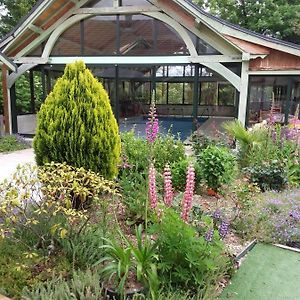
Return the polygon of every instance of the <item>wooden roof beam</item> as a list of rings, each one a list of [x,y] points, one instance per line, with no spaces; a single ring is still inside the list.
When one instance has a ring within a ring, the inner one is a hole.
[[[145,5],[143,6],[131,6],[115,7],[111,7],[91,8],[80,8],[74,11],[74,14],[80,14],[99,15],[105,15],[126,14],[140,13],[147,12],[159,12],[162,10],[152,5]]]
[[[38,34],[43,34],[44,30],[41,28],[33,24],[30,24],[28,27],[29,29]]]

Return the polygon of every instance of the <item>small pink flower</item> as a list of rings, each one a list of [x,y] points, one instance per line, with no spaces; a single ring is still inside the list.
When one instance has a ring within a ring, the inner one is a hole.
[[[164,201],[166,205],[166,206],[171,207],[173,199],[173,191],[172,182],[171,171],[169,165],[167,164],[164,169]]]
[[[192,207],[193,196],[195,184],[195,173],[194,168],[192,164],[190,164],[187,171],[186,188],[185,187],[184,197],[182,203],[182,207],[181,218],[186,222],[188,222],[189,216],[190,211]]]
[[[149,169],[149,192],[150,206],[153,210],[154,209],[157,207],[157,200],[156,183],[156,173],[155,168],[153,163],[151,163]]]
[[[156,109],[155,104],[153,101],[150,107],[148,121],[146,124],[146,137],[149,143],[154,143],[155,139],[156,140],[159,130],[159,125],[156,113]]]

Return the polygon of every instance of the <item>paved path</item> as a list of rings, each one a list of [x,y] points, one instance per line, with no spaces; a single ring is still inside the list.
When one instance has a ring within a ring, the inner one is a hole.
[[[0,154],[0,182],[4,180],[6,178],[13,174],[19,164],[31,163],[35,163],[33,149],[31,148],[27,149],[13,152],[5,154]]]

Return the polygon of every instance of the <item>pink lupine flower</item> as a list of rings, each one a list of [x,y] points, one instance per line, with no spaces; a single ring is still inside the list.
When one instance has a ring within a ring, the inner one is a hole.
[[[146,137],[149,143],[154,143],[154,141],[155,141],[159,131],[159,123],[157,118],[156,109],[154,101],[153,100],[150,107],[148,120],[146,124]]]
[[[169,165],[167,164],[164,169],[164,201],[166,205],[166,206],[171,207],[173,199],[173,191],[172,182],[171,171]]]
[[[153,210],[154,209],[157,207],[157,200],[156,183],[156,173],[155,168],[153,163],[151,163],[149,169],[149,192],[150,206]]]
[[[194,190],[195,184],[195,173],[194,168],[192,164],[190,164],[187,171],[186,188],[185,187],[184,197],[182,203],[182,207],[181,218],[188,223],[189,213],[192,207],[192,203]]]

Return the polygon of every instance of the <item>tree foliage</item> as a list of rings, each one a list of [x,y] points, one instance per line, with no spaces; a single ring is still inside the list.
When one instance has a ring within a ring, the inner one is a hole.
[[[82,167],[99,173],[105,177],[110,178],[114,177],[117,173],[120,154],[120,139],[118,125],[112,111],[107,93],[103,87],[81,61],[67,65],[63,76],[57,80],[52,92],[48,96],[42,105],[38,117],[38,121],[36,133],[34,140],[34,147],[38,166],[52,161],[59,162],[65,162],[76,167]]]
[[[219,0],[208,0],[210,1],[201,0],[195,1],[204,8],[210,11],[213,15],[217,15],[223,19],[251,30],[293,42],[300,43],[300,0]]]
[[[13,29],[23,16],[27,14],[32,7],[36,4],[37,0],[0,0],[0,4],[2,8],[0,12],[1,16],[0,31],[0,35],[2,36],[9,32],[9,31]]]

